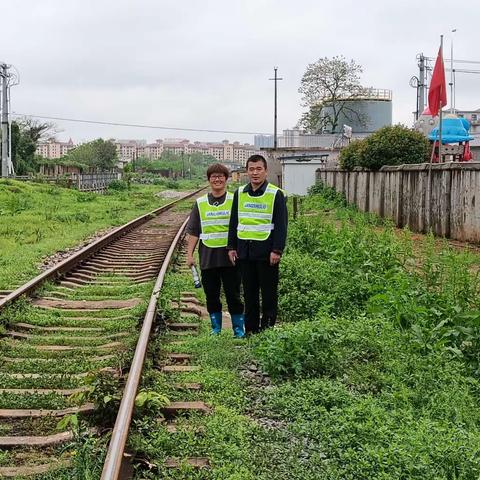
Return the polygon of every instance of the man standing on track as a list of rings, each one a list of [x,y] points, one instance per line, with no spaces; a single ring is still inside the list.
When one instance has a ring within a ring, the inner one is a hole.
[[[226,185],[229,175],[229,170],[223,165],[217,163],[210,166],[207,170],[207,177],[210,184],[211,191],[198,199],[192,210],[187,227],[188,238],[187,247],[187,263],[189,267],[195,265],[194,252],[197,244],[200,239],[199,253],[202,282],[207,302],[207,308],[211,320],[212,334],[220,334],[222,326],[222,307],[220,296],[222,283],[231,317],[234,336],[241,339],[245,336],[243,306],[240,296],[240,286],[241,282],[240,273],[237,267],[231,265],[226,248],[233,195],[226,192]]]
[[[279,264],[286,242],[288,218],[285,197],[282,190],[267,181],[267,162],[262,155],[252,155],[247,161],[246,167],[250,183],[239,188],[234,194],[227,249],[229,257],[233,265],[239,263],[242,276],[245,302],[245,328],[248,335],[275,325],[277,316],[279,269]],[[262,316],[260,320],[260,292],[262,303]]]

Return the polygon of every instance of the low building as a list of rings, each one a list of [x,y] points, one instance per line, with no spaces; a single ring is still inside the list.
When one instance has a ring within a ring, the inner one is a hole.
[[[324,169],[328,159],[329,153],[295,154],[291,154],[278,157],[282,167],[282,188],[286,191],[288,195],[306,195],[309,188],[315,184],[316,180],[316,172],[320,169]]]
[[[321,165],[337,166],[340,147],[330,148],[312,147],[308,148],[294,147],[283,147],[275,149],[262,149],[261,152],[266,158],[268,166],[268,181],[282,188],[286,188],[287,181],[291,185],[295,185],[294,189],[297,190],[300,185],[313,185],[315,182],[315,171],[318,166],[311,173],[310,168],[290,168],[291,160],[295,162],[293,165],[304,163],[306,164],[321,159]],[[289,177],[293,171],[295,175],[300,175],[306,177],[295,182]],[[284,178],[285,172],[283,163],[288,160],[287,171],[289,178]],[[295,192],[289,192],[287,188],[287,193],[297,193]]]

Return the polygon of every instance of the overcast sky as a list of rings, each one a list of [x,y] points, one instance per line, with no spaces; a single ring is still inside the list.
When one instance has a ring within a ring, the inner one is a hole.
[[[324,56],[344,55],[363,66],[362,84],[393,90],[393,122],[411,125],[415,108],[415,90],[408,85],[411,75],[418,75],[416,55],[421,52],[428,56],[437,56],[440,34],[445,34],[445,57],[449,57],[451,30],[457,28],[454,39],[455,59],[480,60],[478,49],[480,1],[464,0],[455,7],[452,1],[436,0],[358,1],[282,0],[18,0],[14,2],[2,0],[0,4],[0,60],[15,66],[20,73],[21,83],[12,89],[12,111],[19,113],[113,122],[234,131],[272,132],[273,111],[273,67],[277,65],[284,80],[279,83],[279,130],[294,126],[302,111],[298,86],[307,65]],[[225,139],[254,143],[252,135],[171,131],[94,125],[57,121],[61,139],[80,141],[101,137],[157,139],[170,137],[213,141]],[[480,75],[457,74],[457,108],[480,109]],[[480,65],[462,65],[471,68],[480,69]]]

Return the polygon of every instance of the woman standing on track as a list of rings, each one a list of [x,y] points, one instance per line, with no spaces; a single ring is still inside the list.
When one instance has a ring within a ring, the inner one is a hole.
[[[233,195],[226,191],[226,185],[229,175],[229,170],[223,165],[217,163],[210,166],[207,171],[207,177],[210,184],[211,191],[198,199],[192,209],[187,227],[188,240],[187,247],[187,263],[189,267],[195,265],[194,252],[197,244],[200,239],[199,253],[202,282],[206,297],[208,311],[211,318],[212,334],[220,334],[222,326],[222,307],[220,296],[222,283],[231,317],[234,336],[241,339],[245,336],[243,306],[240,296],[240,286],[241,282],[240,273],[236,266],[232,266],[226,249]]]

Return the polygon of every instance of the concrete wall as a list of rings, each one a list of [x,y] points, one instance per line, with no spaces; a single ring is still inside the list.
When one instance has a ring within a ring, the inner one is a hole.
[[[465,241],[480,242],[480,197],[477,202],[476,195],[480,193],[480,162],[468,162],[466,163],[449,163],[432,165],[429,174],[429,164],[422,164],[385,167],[376,172],[359,169],[349,172],[329,167],[317,171],[316,179],[340,192],[344,193],[349,203],[356,204],[360,210],[376,213],[381,216],[393,219],[398,227],[408,226],[412,231],[425,233],[431,230],[437,235]],[[429,177],[431,189],[429,189]]]

